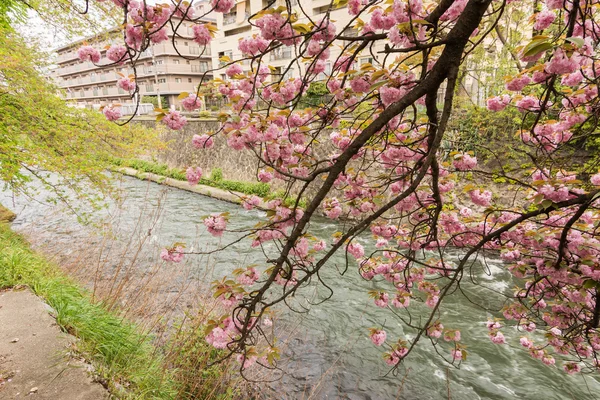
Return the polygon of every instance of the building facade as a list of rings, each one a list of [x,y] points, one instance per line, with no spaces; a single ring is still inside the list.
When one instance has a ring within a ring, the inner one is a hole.
[[[213,42],[213,52],[219,58],[226,56],[233,60],[244,58],[238,47],[239,40],[260,33],[259,29],[253,26],[248,22],[248,18],[268,6],[272,0],[243,0],[237,2],[235,7],[227,14],[215,14],[219,30],[218,35]],[[338,34],[352,20],[352,16],[348,14],[348,10],[346,6],[336,8],[332,6],[333,0],[287,0],[299,17],[298,23],[305,23],[309,20],[304,14],[308,14],[313,21],[320,21],[330,10],[330,17],[337,27]],[[293,46],[283,46],[269,53],[265,60],[273,69],[274,78],[283,74],[284,78],[301,76],[305,71],[305,66],[300,62],[292,62],[299,59]],[[364,54],[357,59],[358,64],[372,63],[379,58],[383,59],[382,55],[375,52],[383,49],[383,44],[378,44],[373,54]],[[332,64],[341,52],[334,45],[331,49],[330,60],[326,64],[326,69],[323,78],[331,73]],[[286,5],[286,0],[277,0],[270,7],[275,8]],[[351,29],[344,32],[344,36],[358,36],[358,31]],[[224,71],[218,71],[217,76],[222,79],[226,79]],[[246,61],[241,64],[246,69],[250,69],[250,63]]]
[[[178,106],[180,102],[177,98],[181,92],[194,92],[204,76],[204,82],[213,79],[212,73],[204,74],[213,68],[213,53],[210,46],[202,47],[192,40],[192,23],[185,22],[178,28],[178,37],[173,41],[173,33],[169,31],[169,40],[153,45],[140,56],[136,64],[138,88],[140,96],[159,96],[167,100],[168,104]],[[85,39],[57,49],[57,66],[54,76],[56,82],[64,91],[64,98],[80,106],[97,107],[112,103],[130,103],[134,101],[130,94],[117,86],[117,79],[133,74],[132,68],[126,64],[118,66],[114,65],[98,66],[90,62],[81,62],[76,53],[84,41],[100,50],[102,55],[101,64],[112,63],[105,58],[106,47],[121,42],[120,30],[115,29],[103,35]],[[211,8],[205,1],[194,5],[196,15],[201,15]],[[207,22],[215,23],[215,19],[203,18]],[[179,35],[189,37],[190,39],[179,37]]]

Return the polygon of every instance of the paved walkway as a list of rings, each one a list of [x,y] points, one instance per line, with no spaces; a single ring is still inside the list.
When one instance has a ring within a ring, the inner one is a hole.
[[[69,356],[69,348],[74,338],[67,334],[63,333],[49,314],[49,307],[39,298],[26,290],[0,292],[0,399],[15,399],[90,400],[109,399],[108,392],[99,384],[91,381],[87,365]]]

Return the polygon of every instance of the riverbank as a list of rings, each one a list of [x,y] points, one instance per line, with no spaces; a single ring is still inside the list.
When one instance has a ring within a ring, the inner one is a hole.
[[[51,223],[69,237],[69,241],[52,240],[39,247],[40,237],[30,230],[18,234],[5,222],[0,225],[0,291],[28,289],[33,293],[31,297],[45,304],[55,321],[54,326],[72,336],[72,354],[93,366],[93,379],[101,383],[110,393],[111,398],[126,399],[182,399],[229,400],[250,398],[257,388],[244,382],[236,372],[238,365],[234,358],[218,363],[225,354],[205,342],[205,322],[211,318],[215,299],[206,300],[201,293],[196,293],[192,302],[186,302],[185,312],[176,317],[149,302],[145,295],[157,296],[159,304],[170,304],[162,295],[170,296],[172,291],[176,301],[184,295],[181,288],[168,279],[154,279],[158,273],[173,275],[151,248],[126,243],[122,247],[113,235],[102,240],[93,229],[87,231],[88,239],[81,232],[84,228],[80,226],[77,232],[69,230],[69,223],[63,220],[58,224]],[[115,268],[127,253],[143,253],[150,264],[138,265],[134,263]],[[29,219],[28,211],[21,211],[15,220],[15,229]],[[70,261],[57,255],[56,251],[65,251],[75,258]],[[12,336],[15,329],[8,328],[6,335]]]
[[[165,185],[236,204],[241,204],[244,199],[253,195],[258,196],[260,200],[256,208],[267,211],[267,200],[279,199],[287,206],[293,206],[297,199],[292,196],[287,196],[283,190],[273,191],[268,183],[231,180],[223,178],[222,172],[219,168],[213,169],[208,177],[203,177],[197,185],[190,185],[187,180],[185,172],[178,168],[170,168],[166,165],[145,160],[133,159],[115,159],[109,160],[113,166],[110,170],[129,176]],[[307,207],[304,199],[297,205],[301,208]]]
[[[121,167],[113,169],[117,172],[129,176],[144,180],[149,180],[160,184],[188,191],[220,200],[240,205],[244,197],[248,197],[244,193],[224,190],[216,187],[197,184],[199,185],[190,185],[188,182],[153,173],[141,171],[127,167]],[[257,209],[266,210],[266,203],[262,199],[256,207]]]
[[[3,250],[0,254],[0,290],[15,289],[28,289],[48,305],[56,323],[63,332],[67,332],[77,338],[73,343],[76,354],[94,366],[94,380],[100,382],[117,398],[157,398],[166,399],[175,398],[176,386],[172,379],[161,367],[161,359],[154,350],[150,337],[139,332],[134,324],[104,310],[101,305],[92,303],[86,293],[74,282],[62,273],[60,269],[32,250],[24,238],[12,231],[7,223],[0,223],[0,246]],[[21,308],[26,309],[28,305],[23,304]]]

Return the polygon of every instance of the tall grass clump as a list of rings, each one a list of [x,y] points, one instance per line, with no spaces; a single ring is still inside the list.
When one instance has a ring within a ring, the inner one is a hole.
[[[37,295],[45,300],[54,310],[57,323],[63,330],[72,334],[79,338],[78,347],[83,356],[93,363],[97,371],[114,395],[123,398],[174,399],[178,390],[172,378],[162,367],[162,359],[154,349],[150,337],[139,332],[134,324],[123,320],[117,316],[104,310],[101,305],[92,303],[87,295],[72,281],[61,273],[59,269],[31,250],[24,239],[12,231],[7,224],[1,223],[0,228],[0,268],[0,289],[28,287]]]

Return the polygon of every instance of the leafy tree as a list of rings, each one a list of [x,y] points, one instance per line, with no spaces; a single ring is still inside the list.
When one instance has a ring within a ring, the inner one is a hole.
[[[142,96],[141,103],[148,103],[152,104],[157,108],[169,109],[169,104],[167,98],[164,96],[161,97],[161,103],[160,108],[158,104],[157,96]]]
[[[245,232],[231,230],[265,250],[265,265],[236,270],[234,277],[215,282],[215,294],[230,311],[208,328],[207,341],[238,356],[243,370],[255,362],[276,368],[278,353],[273,337],[263,328],[271,308],[283,303],[294,306],[313,283],[331,290],[320,274],[337,251],[346,252],[347,268],[385,288],[369,293],[377,307],[388,308],[412,336],[394,338],[375,326],[370,333],[374,345],[383,346],[387,363],[395,369],[422,340],[430,340],[448,363],[458,366],[468,356],[458,331],[444,321],[443,312],[449,297],[461,294],[461,285],[489,250],[499,251],[509,270],[521,282],[503,310],[506,322],[488,321],[489,339],[498,344],[507,343],[502,328],[505,322],[527,332],[538,330],[546,334],[519,339],[531,356],[551,366],[560,358],[567,373],[597,369],[600,344],[600,244],[598,231],[600,174],[588,169],[569,170],[568,147],[575,141],[598,135],[598,9],[588,0],[547,0],[542,11],[534,1],[442,0],[425,5],[419,1],[334,1],[322,16],[304,15],[304,8],[269,4],[249,18],[258,32],[239,41],[242,59],[221,58],[229,82],[218,81],[220,93],[229,99],[233,112],[220,114],[222,125],[216,133],[194,137],[193,145],[208,152],[216,135],[224,136],[232,150],[249,152],[257,157],[257,178],[264,182],[277,180],[298,197],[290,207],[275,201],[268,202],[267,220]],[[499,95],[486,101],[490,111],[514,110],[520,121],[512,139],[530,161],[518,169],[499,158],[505,198],[490,191],[495,174],[478,165],[476,145],[474,154],[462,151],[458,142],[447,160],[441,143],[452,142],[448,129],[461,77],[471,59],[488,69],[485,84],[493,84]],[[127,61],[134,66],[151,41],[162,42],[167,24],[176,31],[180,18],[194,22],[194,41],[207,46],[216,29],[192,13],[191,4],[181,2],[171,7],[151,6],[145,10],[127,1],[113,0],[130,23],[124,31]],[[494,36],[502,36],[512,59],[502,71],[518,70],[506,83],[494,73],[490,55],[476,52]],[[347,218],[333,238],[316,238],[310,223],[320,211],[331,219]],[[309,89],[324,74],[331,99],[307,109],[298,106]],[[268,65],[269,53],[288,47],[296,57],[274,77]],[[208,232],[218,237],[228,230],[229,215],[221,214],[203,220]],[[187,120],[175,110],[158,117],[170,129],[181,129]],[[500,23],[503,15],[522,15],[509,42]],[[185,255],[178,243],[161,254],[165,260],[177,262]],[[213,11],[227,13],[235,6],[233,0],[212,0]],[[83,47],[80,58],[100,62],[98,49]],[[378,244],[364,248],[358,235],[369,230]],[[190,94],[182,102],[187,109],[198,109],[197,94]],[[350,13],[350,21],[343,27],[332,22],[341,11]],[[424,303],[428,311],[417,319],[411,315],[415,303]],[[380,54],[381,58],[356,66],[358,58]],[[302,71],[300,78],[283,79],[290,69]],[[458,247],[464,249],[458,260],[452,260],[449,251]],[[253,197],[245,200],[243,207],[252,208],[259,200]],[[198,174],[191,167],[188,179],[197,182]],[[326,73],[326,60],[334,67]],[[274,255],[266,244],[278,249]]]
[[[156,133],[133,124],[121,127],[107,121],[101,113],[69,107],[58,95],[60,90],[39,72],[45,67],[44,55],[29,48],[27,43],[11,28],[0,27],[0,179],[15,191],[29,192],[28,183],[33,178],[41,179],[60,200],[67,201],[70,194],[85,195],[92,201],[98,190],[105,191],[110,188],[105,170],[108,156],[137,153],[158,144]]]

